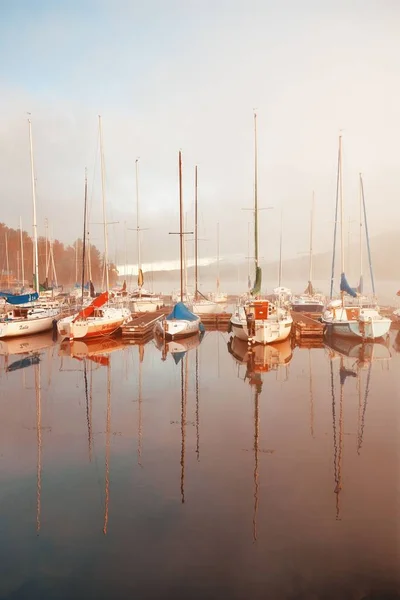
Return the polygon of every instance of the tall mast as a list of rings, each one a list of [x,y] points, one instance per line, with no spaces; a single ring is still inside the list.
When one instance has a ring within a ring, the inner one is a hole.
[[[20,216],[20,239],[21,259],[21,263],[22,283],[22,287],[24,287],[25,280],[24,263],[24,257],[23,242],[22,223],[22,219]]]
[[[280,234],[280,244],[279,265],[279,277],[278,286],[281,287],[282,281],[282,248],[283,228],[283,211],[281,208],[281,213]]]
[[[179,232],[180,238],[180,292],[181,302],[183,302],[183,289],[184,285],[183,278],[183,200],[182,177],[182,154],[179,150],[179,191],[180,213],[180,234]]]
[[[48,236],[48,220],[49,219],[45,218],[45,279],[48,279],[49,271],[49,258],[48,245],[49,241]]]
[[[341,273],[345,273],[345,251],[344,238],[345,232],[344,215],[343,192],[342,169],[342,137],[340,134],[339,139],[339,192],[340,209],[341,229]]]
[[[375,287],[373,269],[372,264],[372,260],[370,244],[369,237],[368,225],[365,200],[362,175],[360,174],[361,195],[362,197],[363,211],[364,217],[365,229],[367,244],[368,257],[370,273],[373,294],[375,297]]]
[[[10,275],[9,264],[8,245],[8,239],[7,230],[5,233],[5,242],[6,258],[7,278],[8,284],[7,282],[8,288],[9,290],[10,288]]]
[[[251,225],[249,221],[248,224],[248,246],[247,261],[248,287],[249,291],[251,289],[251,285],[250,268],[250,225]]]
[[[255,160],[254,167],[254,237],[255,251],[254,253],[256,272],[259,265],[258,248],[258,163],[257,140],[257,115],[254,111],[254,156]]]
[[[310,221],[310,235],[309,258],[309,282],[312,283],[313,275],[313,234],[314,220],[315,198],[315,194],[313,190],[312,197],[312,203]]]
[[[107,224],[106,207],[105,184],[105,169],[104,158],[103,143],[102,124],[101,115],[98,116],[99,122],[100,148],[101,170],[102,197],[103,215],[104,237],[104,243],[105,253],[104,258],[106,281],[106,291],[109,292],[109,279],[108,256],[108,239]]]
[[[86,228],[87,206],[87,170],[85,167],[85,175],[84,208],[84,218],[83,237],[82,260],[82,281],[81,285],[82,291],[82,304],[83,302],[84,295],[85,275],[85,261],[86,255],[85,257],[86,245]]]
[[[137,221],[136,225],[137,237],[137,251],[138,273],[138,280],[139,288],[143,287],[139,282],[141,279],[140,275],[141,265],[141,246],[140,233],[139,210],[139,172],[138,167],[139,157],[135,161],[135,167],[136,189],[136,213]]]
[[[38,245],[37,226],[36,203],[35,175],[34,172],[33,146],[32,135],[32,127],[31,120],[28,118],[29,130],[30,152],[31,174],[32,195],[33,211],[33,227],[34,257],[34,261],[35,291],[39,294],[39,278],[38,255]]]
[[[362,245],[362,213],[363,209],[362,196],[362,176],[360,172],[359,177],[359,225],[360,229],[359,240],[359,249],[360,271],[360,283],[362,280],[363,272],[363,268]],[[362,290],[360,290],[361,294]]]
[[[220,264],[219,266],[220,258],[220,247],[219,228],[219,222],[217,222],[217,295],[219,294],[220,288]]]
[[[195,297],[197,300],[198,294],[198,168],[196,164],[195,169]]]

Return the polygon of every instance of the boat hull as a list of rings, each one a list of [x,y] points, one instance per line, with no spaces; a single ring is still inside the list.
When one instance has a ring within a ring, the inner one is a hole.
[[[123,309],[107,308],[102,316],[98,316],[76,319],[77,314],[60,320],[57,325],[59,334],[64,338],[69,338],[70,340],[79,339],[92,339],[104,336],[108,336],[116,332],[128,318],[130,318],[131,312],[127,309]]]
[[[200,315],[209,314],[216,314],[221,312],[221,306],[217,303],[213,301],[206,300],[204,301],[193,302],[192,306],[192,310],[194,314]]]
[[[24,336],[37,334],[52,329],[54,319],[57,317],[58,313],[56,312],[52,315],[30,319],[13,320],[0,322],[0,338],[4,338]]]
[[[200,318],[194,321],[175,319],[167,320],[166,319],[157,322],[155,326],[155,332],[167,340],[177,340],[192,336],[200,333]]]
[[[132,305],[134,314],[135,313],[144,313],[148,312],[152,313],[157,311],[162,303],[160,302],[156,302],[149,300],[135,300]]]
[[[292,321],[291,317],[275,321],[266,320],[260,321],[255,320],[255,334],[250,337],[248,331],[247,325],[243,323],[240,319],[233,316],[231,319],[231,323],[232,333],[241,340],[263,345],[286,340],[289,336],[291,331]]]
[[[391,323],[390,319],[383,319],[369,322],[350,321],[346,322],[332,322],[323,320],[326,326],[325,331],[326,335],[331,336],[336,335],[349,338],[371,340],[378,339],[386,336],[389,332]]]

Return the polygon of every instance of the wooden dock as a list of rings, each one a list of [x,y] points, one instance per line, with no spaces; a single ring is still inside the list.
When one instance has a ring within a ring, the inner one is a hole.
[[[311,318],[310,316],[303,313],[295,312],[291,313],[293,319],[292,334],[296,341],[300,341],[311,340],[315,341],[323,339],[324,331],[324,324],[315,318]]]
[[[222,331],[226,332],[229,328],[230,321],[232,314],[223,312],[225,313],[210,314],[206,314],[200,315],[200,319],[204,326],[207,331]]]
[[[137,313],[132,315],[132,319],[121,327],[121,334],[124,339],[137,340],[151,339],[155,324],[172,310],[168,306],[167,308],[163,308],[155,312]]]

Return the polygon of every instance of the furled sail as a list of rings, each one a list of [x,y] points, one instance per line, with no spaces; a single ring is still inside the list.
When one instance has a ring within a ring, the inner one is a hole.
[[[144,282],[144,278],[142,269],[139,269],[138,276],[138,287],[140,288],[142,287]]]
[[[12,305],[17,305],[30,303],[36,301],[40,295],[37,293],[28,294],[20,295],[15,295],[4,292],[0,292],[0,297],[4,297],[6,300],[6,302]]]
[[[351,288],[348,282],[344,273],[341,274],[340,287],[340,291],[345,292],[351,296],[353,297],[357,297],[357,291],[353,288]]]
[[[359,284],[356,289],[357,293],[362,294],[363,292],[363,276],[361,275],[360,277]]]
[[[94,299],[90,305],[82,309],[74,318],[72,322],[75,322],[80,319],[85,319],[93,314],[96,308],[103,306],[108,300],[108,292],[104,292]]]
[[[261,289],[262,277],[262,272],[261,268],[257,266],[256,269],[256,275],[254,285],[250,292],[252,296],[256,296],[260,293]]]
[[[308,281],[308,283],[307,287],[304,292],[306,294],[312,296],[315,294],[315,290],[314,289],[311,281]]]

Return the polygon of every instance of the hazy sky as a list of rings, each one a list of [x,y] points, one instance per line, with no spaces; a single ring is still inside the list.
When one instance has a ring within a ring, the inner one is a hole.
[[[215,254],[217,221],[221,226],[221,255],[247,256],[247,224],[252,214],[241,209],[253,202],[253,108],[257,108],[259,145],[259,205],[276,207],[260,214],[260,255],[269,261],[278,256],[280,207],[284,207],[284,257],[291,257],[308,249],[309,211],[313,189],[316,195],[316,252],[331,248],[334,208],[338,133],[343,130],[345,218],[358,219],[358,172],[363,172],[371,235],[398,228],[400,216],[400,79],[400,2],[396,0],[182,0],[80,1],[0,0],[0,56],[2,71],[0,86],[0,170],[1,220],[16,228],[20,214],[26,229],[31,230],[31,205],[27,111],[32,112],[39,225],[43,234],[44,217],[48,217],[55,237],[69,243],[82,233],[84,166],[88,166],[92,223],[101,222],[100,176],[97,147],[97,114],[102,114],[107,175],[107,218],[120,224],[110,226],[110,245],[124,263],[124,221],[130,228],[135,226],[135,158],[140,157],[141,222],[144,228],[143,261],[178,258],[178,238],[167,233],[178,228],[178,149],[183,151],[185,208],[191,221],[193,215],[193,165],[199,164],[199,205],[203,257]],[[94,224],[90,226],[94,242],[102,247],[102,226]],[[135,260],[134,231],[128,231],[128,261]]]

